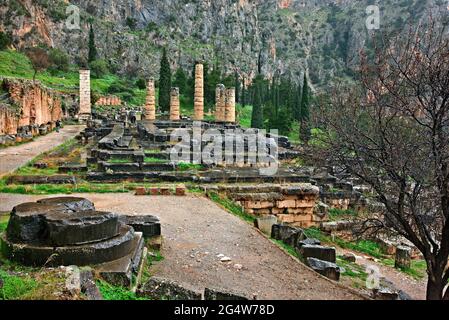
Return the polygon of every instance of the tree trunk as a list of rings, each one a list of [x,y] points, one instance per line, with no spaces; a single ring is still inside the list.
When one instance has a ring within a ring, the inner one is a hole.
[[[441,276],[429,275],[429,278],[427,286],[427,294],[426,299],[429,300],[442,300],[443,298],[443,292],[445,285],[443,282],[442,275]]]

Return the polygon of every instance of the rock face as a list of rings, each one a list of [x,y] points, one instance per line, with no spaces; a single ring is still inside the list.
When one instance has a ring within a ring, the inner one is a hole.
[[[347,76],[355,68],[360,49],[368,47],[370,36],[365,27],[367,5],[374,3],[369,0],[318,0],[310,1],[274,0],[219,0],[209,1],[147,0],[74,0],[70,1],[56,0],[49,5],[45,1],[15,0],[0,6],[0,29],[12,33],[13,43],[16,48],[30,47],[41,43],[67,51],[75,61],[78,56],[87,56],[89,21],[93,23],[99,56],[111,62],[114,69],[131,74],[138,72],[143,76],[157,76],[158,70],[160,47],[167,46],[173,58],[173,68],[180,66],[190,71],[195,60],[219,61],[229,75],[235,71],[250,80],[256,75],[258,57],[261,57],[263,73],[270,77],[276,72],[291,73],[298,80],[303,69],[307,72],[313,87],[318,87],[335,77]],[[408,22],[419,22],[431,6],[436,4],[445,9],[446,1],[428,0],[407,0],[398,5],[397,1],[381,4],[382,26],[406,26]],[[80,29],[68,29],[65,25],[67,19],[66,8],[70,4],[80,7],[81,18]]]
[[[0,87],[2,87],[8,97],[8,103],[0,103],[0,136],[7,135],[16,135],[20,134],[25,135],[35,136],[50,130],[54,128],[56,121],[62,120],[63,114],[61,98],[55,93],[49,89],[44,87],[37,81],[33,81],[13,79],[0,79]],[[38,130],[45,128],[47,130]]]

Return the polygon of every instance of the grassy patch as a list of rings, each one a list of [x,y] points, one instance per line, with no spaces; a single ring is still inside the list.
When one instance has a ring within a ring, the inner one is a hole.
[[[123,300],[129,301],[130,300],[147,300],[143,298],[139,298],[135,293],[130,290],[129,289],[117,286],[114,286],[102,280],[97,280],[96,283],[105,301],[106,300],[110,300],[114,301]]]
[[[372,241],[366,240],[361,240],[353,242],[349,242],[342,239],[338,237],[333,238],[327,235],[316,228],[310,228],[305,230],[306,235],[311,238],[315,238],[319,240],[324,243],[335,244],[344,249],[348,249],[367,254],[376,258],[381,259],[385,257],[381,250],[380,245]]]
[[[163,163],[167,163],[167,160],[151,157],[145,157],[144,160],[145,163],[156,163],[160,164]]]
[[[245,212],[243,208],[235,203],[231,200],[214,192],[210,192],[209,194],[208,192],[208,197],[213,201],[224,208],[228,211],[237,216],[248,222],[253,223],[257,219],[253,216],[252,216]]]
[[[184,162],[181,162],[177,164],[177,167],[178,171],[192,171],[199,170],[203,169],[203,166],[200,164],[196,164]]]
[[[404,273],[414,278],[415,279],[419,280],[424,278],[426,274],[427,266],[425,260],[413,260],[412,259],[410,268],[403,268],[397,269]],[[382,259],[381,262],[385,265],[394,268],[395,262],[393,259]]]
[[[271,239],[274,243],[286,250],[289,254],[301,260],[303,260],[301,256],[302,255],[299,255],[293,247],[284,243],[283,241],[279,240]]]
[[[128,159],[112,158],[108,160],[108,163],[115,164],[119,164],[130,163],[132,162]]]
[[[36,281],[29,276],[24,276],[12,275],[4,270],[0,269],[0,278],[3,282],[3,287],[0,288],[0,300],[18,300],[22,298],[37,288],[38,285]]]
[[[5,232],[9,221],[9,215],[1,216],[0,214],[0,234],[4,232],[4,230]]]
[[[331,209],[329,209],[329,217],[331,221],[341,220],[344,219],[357,216],[357,212],[353,210],[344,210],[333,208]]]

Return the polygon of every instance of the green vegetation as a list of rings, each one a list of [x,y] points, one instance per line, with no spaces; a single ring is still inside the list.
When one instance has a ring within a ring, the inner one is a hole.
[[[427,265],[425,261],[426,260],[413,260],[412,259],[410,268],[400,268],[400,272],[401,271],[418,280],[422,279],[425,277],[427,269]],[[382,263],[387,266],[394,267],[395,263],[393,259],[382,259]]]
[[[177,164],[177,167],[178,171],[195,171],[203,169],[203,166],[200,164],[196,164],[184,162],[181,162]]]
[[[309,141],[310,137],[310,109],[309,111],[310,105],[309,88],[306,74],[304,74],[304,78],[302,94],[301,98],[300,111],[300,136],[301,140],[307,143]]]
[[[253,223],[256,219],[255,217],[250,215],[245,212],[243,208],[224,196],[220,196],[220,195],[214,192],[210,192],[207,194],[210,199],[230,212],[235,215],[248,222]]]
[[[3,286],[0,286],[0,300],[19,300],[32,291],[36,289],[38,285],[36,281],[29,276],[22,276],[12,275],[0,268],[0,278],[3,282]]]
[[[148,300],[146,299],[137,297],[135,293],[128,289],[122,287],[116,286],[114,286],[106,282],[98,279],[96,283],[102,295],[104,300],[110,300],[114,301],[125,300],[129,301],[132,300]]]
[[[1,216],[0,214],[0,234],[4,232],[6,230],[8,223],[9,219],[9,215]]]
[[[42,82],[45,86],[68,93],[74,93],[78,91],[79,81],[79,67],[74,65],[64,66],[64,57],[57,57],[58,53],[53,53],[56,63],[47,70],[36,73],[36,79]],[[145,90],[134,87],[134,81],[121,80],[118,76],[110,74],[104,74],[99,78],[91,78],[91,88],[94,94],[99,95],[106,95],[111,93],[109,89],[114,83],[122,83],[119,91],[115,90],[111,90],[123,100],[132,105],[143,105],[145,101]],[[33,79],[34,71],[33,67],[29,58],[23,53],[11,50],[0,51],[0,76],[7,77],[13,77],[25,79]],[[50,50],[50,59],[53,52]]]
[[[331,221],[341,220],[344,219],[357,216],[359,214],[355,211],[350,209],[348,210],[344,210],[332,208],[329,211],[329,217]]]
[[[367,254],[373,257],[380,259],[385,257],[381,250],[380,245],[372,241],[366,240],[361,240],[353,242],[349,242],[337,237],[332,238],[316,228],[310,228],[305,230],[305,233],[308,237],[317,239],[324,243],[335,244],[344,249],[348,249]]]
[[[156,158],[152,157],[145,157],[144,160],[145,163],[158,163],[160,164],[167,163],[167,160],[163,159]]]
[[[164,48],[160,64],[160,68],[159,91],[159,105],[162,111],[169,111],[170,107],[170,95],[172,83],[171,76],[170,64],[167,57],[167,53],[166,48]]]

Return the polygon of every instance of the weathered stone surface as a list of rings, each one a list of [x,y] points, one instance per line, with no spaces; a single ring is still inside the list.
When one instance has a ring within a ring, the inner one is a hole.
[[[81,70],[79,71],[80,77],[80,87],[79,91],[80,97],[80,103],[79,114],[82,115],[89,115],[90,117],[91,111],[91,99],[90,78],[90,70]]]
[[[395,268],[410,268],[411,264],[411,248],[404,246],[398,246],[396,249],[395,264]]]
[[[351,253],[345,253],[341,258],[346,261],[354,263],[356,262],[356,258],[355,254]]]
[[[65,212],[56,212],[45,215],[45,228],[48,235],[48,244],[55,246],[75,245],[88,243],[96,241],[100,241],[112,238],[118,235],[119,231],[118,215],[109,212],[89,211],[81,211],[74,215],[73,213]]]
[[[294,247],[296,244],[299,238],[304,236],[303,232],[301,229],[283,225],[276,224],[272,226],[272,233],[271,235],[273,239],[279,240],[285,243]]]
[[[202,293],[192,290],[177,282],[168,279],[157,277],[152,277],[149,281],[144,284],[141,289],[138,290],[138,295],[140,296],[147,297],[154,300],[202,300]]]
[[[205,288],[204,295],[204,300],[228,300],[232,301],[247,300],[251,300],[242,294],[233,293],[226,290],[219,289]]]
[[[142,233],[136,232],[134,237],[131,251],[125,256],[116,260],[110,261],[97,266],[97,271],[104,280],[116,286],[129,287],[133,286],[133,275],[137,275],[139,271],[143,256],[144,244]]]
[[[41,246],[34,244],[19,244],[11,242],[4,234],[1,238],[3,251],[8,258],[12,260],[28,266],[41,266],[46,265],[50,266],[71,265],[76,265],[80,266],[96,264],[119,259],[129,253],[132,247],[135,235],[132,227],[126,226],[122,226],[120,230],[120,234],[116,237],[105,241],[82,245],[75,246],[55,247]]]
[[[321,242],[319,240],[311,238],[306,238],[308,239],[301,240],[297,242],[296,248],[299,249],[303,246],[306,245],[321,245]]]
[[[83,198],[63,197],[61,198],[56,198],[39,200],[37,203],[23,203],[13,208],[7,230],[8,239],[18,242],[35,242],[39,239],[42,240],[46,230],[45,219],[45,215],[56,212],[69,212],[69,213],[77,211],[93,210],[95,209],[93,203]]]
[[[336,261],[336,252],[335,248],[321,246],[319,245],[304,245],[300,248],[300,252],[301,256],[305,259],[310,258],[314,258],[325,261],[333,263],[337,262]]]
[[[309,257],[305,260],[307,261],[307,265],[315,271],[328,278],[335,281],[339,281],[340,277],[340,268],[334,263],[333,263],[310,257]]]
[[[255,221],[255,227],[257,228],[265,234],[269,236],[271,236],[273,225],[277,224],[278,222],[276,216],[268,215],[270,216],[265,216],[257,218]]]
[[[84,269],[80,271],[81,292],[86,296],[88,300],[93,300],[97,301],[99,300],[103,300],[103,298],[99,289],[96,285],[92,270],[88,269]]]
[[[142,232],[144,237],[148,238],[161,235],[161,227],[159,218],[155,216],[149,215],[143,215],[135,216],[123,215],[119,218],[122,223],[127,225],[132,226],[134,230],[138,232]]]

